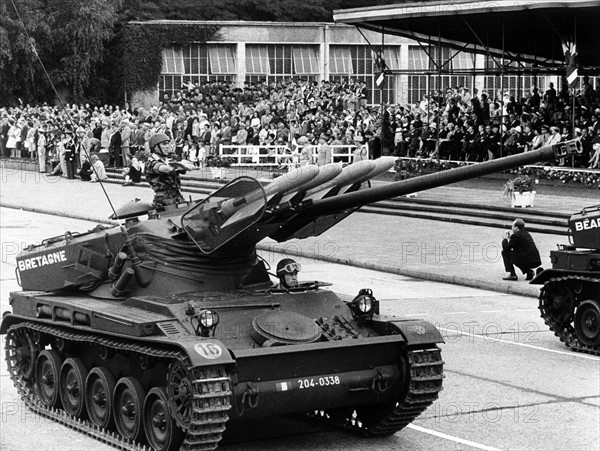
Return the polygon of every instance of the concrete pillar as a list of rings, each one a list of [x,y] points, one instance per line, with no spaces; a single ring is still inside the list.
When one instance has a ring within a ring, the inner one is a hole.
[[[475,76],[474,87],[477,88],[478,96],[480,99],[481,94],[484,90],[485,86],[485,76],[482,74],[478,74]],[[481,54],[475,54],[475,69],[483,69],[485,66],[485,55]]]
[[[246,44],[243,42],[238,42],[236,48],[236,61],[237,65],[236,86],[239,88],[243,88],[246,75]]]
[[[409,75],[405,73],[400,75],[395,76],[396,80],[396,102],[402,104],[408,103],[409,79]],[[409,66],[409,44],[401,44],[400,49],[400,68],[403,70],[407,70]]]
[[[324,25],[322,31],[322,41],[319,46],[320,69],[319,80],[329,80],[329,36],[330,30],[328,25]]]

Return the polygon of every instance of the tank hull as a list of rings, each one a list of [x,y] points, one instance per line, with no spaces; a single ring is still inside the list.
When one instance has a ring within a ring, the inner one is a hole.
[[[368,321],[357,321],[347,314],[348,308],[338,296],[328,291],[318,289],[294,294],[212,292],[180,298],[139,297],[122,300],[95,299],[41,292],[20,292],[11,294],[12,313],[3,318],[0,331],[7,334],[7,360],[11,377],[24,402],[33,410],[102,440],[109,433],[114,446],[136,450],[144,441],[127,437],[115,426],[105,428],[83,415],[70,415],[68,396],[63,402],[67,405],[51,404],[44,393],[50,390],[39,367],[47,368],[50,352],[63,369],[67,362],[78,361],[86,374],[110,373],[116,384],[114,404],[120,403],[117,394],[126,379],[136,380],[145,399],[160,389],[166,393],[174,443],[169,449],[205,449],[217,447],[228,421],[241,421],[292,414],[320,416],[319,421],[352,429],[360,435],[371,436],[387,435],[402,429],[434,402],[442,388],[443,364],[438,346],[443,340],[432,324],[411,319],[375,317]],[[223,326],[207,337],[198,336],[189,315],[191,305],[195,311],[211,308],[219,311]],[[311,329],[315,312],[320,312],[318,338],[307,342],[301,321],[304,316]],[[146,420],[151,443],[164,435],[153,431],[152,421]],[[285,321],[285,332],[275,323],[263,322],[262,330],[256,325],[262,317],[270,321]],[[59,370],[53,389],[63,396]],[[261,342],[257,334],[268,334],[269,340]],[[140,410],[141,424],[146,410]],[[22,371],[30,365],[33,371]]]

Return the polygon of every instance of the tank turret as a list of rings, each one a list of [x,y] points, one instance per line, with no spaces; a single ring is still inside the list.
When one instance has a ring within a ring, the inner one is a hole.
[[[600,355],[600,205],[594,205],[572,215],[569,220],[569,244],[559,244],[557,249],[550,252],[552,268],[539,272],[531,282],[533,284],[542,284],[539,299],[539,308],[541,316],[552,331],[572,350]]]
[[[386,436],[401,430],[436,400],[443,382],[443,363],[438,345],[443,342],[440,332],[427,321],[380,315],[376,294],[365,288],[352,299],[336,295],[325,282],[301,283],[290,288],[274,287],[266,263],[257,255],[256,244],[267,237],[280,241],[319,235],[365,204],[527,164],[560,158],[582,150],[579,141],[570,141],[538,150],[400,182],[371,186],[370,180],[395,165],[392,158],[358,162],[343,168],[338,164],[301,167],[265,185],[247,176],[236,179],[204,199],[149,209],[137,201],[116,211],[120,226],[99,226],[85,233],[67,233],[26,248],[17,258],[17,274],[23,291],[10,293],[12,310],[4,315],[0,330],[6,337],[6,359],[10,375],[25,404],[32,410],[123,449],[134,449],[144,443],[157,450],[194,450],[215,449],[228,422],[303,412],[368,437]]]

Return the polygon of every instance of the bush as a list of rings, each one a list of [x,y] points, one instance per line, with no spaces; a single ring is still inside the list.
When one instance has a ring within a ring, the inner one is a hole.
[[[231,158],[218,156],[219,155],[214,155],[212,156],[208,156],[206,160],[207,167],[218,167],[229,168],[231,165],[233,161]]]

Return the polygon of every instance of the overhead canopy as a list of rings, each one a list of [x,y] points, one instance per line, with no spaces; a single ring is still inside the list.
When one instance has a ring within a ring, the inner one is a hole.
[[[470,1],[447,0],[443,1],[427,1],[338,10],[334,11],[334,21],[349,24],[366,29],[428,42],[475,53],[488,53],[495,58],[502,57],[534,64],[544,67],[564,66],[563,41],[575,41],[578,55],[578,65],[596,74],[600,72],[600,0],[516,0]]]

